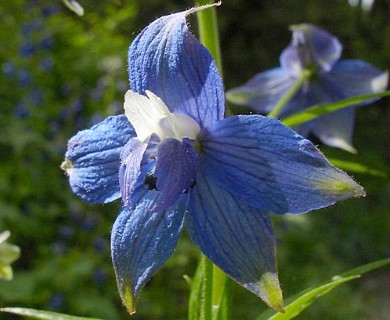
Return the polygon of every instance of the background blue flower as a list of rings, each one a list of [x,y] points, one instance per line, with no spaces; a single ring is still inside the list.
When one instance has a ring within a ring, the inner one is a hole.
[[[386,89],[388,81],[388,73],[380,71],[364,61],[358,60],[339,60],[342,51],[342,47],[338,39],[326,31],[310,24],[292,25],[293,36],[291,43],[282,53],[280,57],[280,67],[265,71],[256,75],[243,85],[232,89],[227,92],[227,98],[232,102],[240,105],[247,106],[261,113],[269,113],[279,100],[291,87],[304,70],[309,70],[312,74],[290,101],[284,107],[280,114],[282,118],[293,114],[314,105],[322,103],[328,103],[354,96],[380,92]],[[300,134],[307,136],[311,133],[318,137],[325,144],[353,152],[352,139],[355,117],[355,111],[351,108],[347,108],[320,117],[295,128]],[[368,100],[359,105],[366,105],[374,101]]]

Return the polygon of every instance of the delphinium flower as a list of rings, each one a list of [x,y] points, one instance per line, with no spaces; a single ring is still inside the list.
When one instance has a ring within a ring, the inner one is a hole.
[[[288,47],[283,51],[280,57],[280,67],[265,71],[256,75],[243,85],[227,92],[227,100],[242,106],[248,106],[254,110],[265,114],[269,113],[280,99],[284,96],[302,74],[304,72],[310,74],[299,90],[280,112],[279,117],[283,118],[317,104],[329,103],[355,96],[380,92],[386,89],[388,81],[388,73],[380,71],[362,60],[353,59],[339,60],[342,52],[342,46],[336,37],[326,31],[310,24],[291,25],[292,35],[292,40]],[[354,126],[355,111],[351,106],[320,117],[294,128],[300,135],[307,136],[311,133],[316,136],[325,144],[354,152],[352,144],[352,138]],[[373,102],[372,98],[363,102],[358,105],[365,105]]]
[[[124,115],[111,116],[89,129],[80,132],[70,139],[62,167],[68,174],[72,190],[84,200],[96,203],[106,203],[122,198],[122,205],[112,230],[111,242],[112,258],[121,297],[129,312],[134,312],[140,290],[173,253],[184,223],[192,240],[206,256],[237,282],[260,297],[274,309],[283,310],[283,302],[275,264],[275,242],[269,212],[298,214],[321,208],[350,197],[364,195],[364,190],[345,173],[331,165],[313,144],[276,120],[257,115],[224,117],[224,94],[222,80],[212,57],[187,28],[186,17],[200,8],[160,17],[140,33],[130,46],[128,59],[131,90],[125,94]]]

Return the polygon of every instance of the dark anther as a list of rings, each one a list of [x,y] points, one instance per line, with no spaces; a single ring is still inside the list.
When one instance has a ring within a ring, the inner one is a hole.
[[[149,191],[150,190],[157,189],[156,187],[157,177],[154,177],[152,173],[147,173],[145,176],[143,181],[144,185],[147,185]]]
[[[189,191],[189,189],[193,189],[194,188],[196,184],[196,180],[192,179],[190,185],[187,189],[185,189],[184,193],[188,193]]]

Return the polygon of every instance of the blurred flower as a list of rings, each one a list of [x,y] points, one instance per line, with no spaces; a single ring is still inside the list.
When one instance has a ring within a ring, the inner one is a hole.
[[[70,226],[61,226],[59,230],[59,234],[62,239],[67,240],[71,239],[74,236],[75,232],[74,228]]]
[[[104,238],[100,237],[95,237],[92,242],[95,249],[99,252],[101,252],[107,249],[108,247],[107,242]]]
[[[91,126],[96,124],[100,122],[105,118],[102,114],[98,113],[93,114],[89,121],[89,125]]]
[[[291,44],[282,52],[280,59],[281,66],[258,74],[243,85],[227,92],[227,99],[234,103],[245,106],[262,113],[269,113],[277,102],[291,87],[304,70],[310,70],[312,74],[299,91],[284,107],[280,115],[281,118],[285,117],[317,104],[322,103],[328,103],[354,96],[384,91],[388,82],[388,73],[380,71],[369,64],[360,60],[339,60],[342,51],[342,47],[337,38],[325,31],[311,24],[292,25],[293,36]],[[354,109],[346,108],[320,117],[295,128],[301,134],[306,136],[311,132],[325,144],[354,152],[352,145],[352,138],[354,123]],[[365,105],[373,102],[373,100],[368,100],[359,105]]]
[[[15,115],[16,116],[21,119],[26,118],[30,116],[30,111],[27,106],[26,102],[24,100],[20,100],[16,105],[13,111]]]
[[[27,58],[33,56],[36,52],[36,48],[35,44],[28,42],[26,42],[22,44],[19,50],[19,53],[22,58]]]
[[[64,242],[60,241],[56,241],[51,244],[51,248],[52,252],[56,255],[61,255],[65,254],[68,250],[68,248]]]
[[[10,77],[14,76],[16,72],[16,68],[13,62],[11,61],[7,61],[2,64],[2,70],[3,74],[9,77]]]
[[[39,88],[33,88],[28,94],[28,100],[30,104],[37,106],[43,104],[44,100],[44,96],[43,91]]]
[[[35,25],[32,23],[23,23],[21,26],[21,31],[23,36],[28,37],[34,30],[35,32]]]
[[[98,225],[100,221],[99,217],[96,215],[95,214],[88,216],[83,222],[82,220],[81,226],[80,226],[83,231],[93,231]]]
[[[54,293],[50,298],[48,302],[50,310],[57,311],[61,309],[61,308],[64,304],[65,298],[64,300],[64,295],[60,293]]]
[[[31,36],[33,33],[42,29],[43,25],[42,19],[38,18],[36,18],[32,20],[21,25],[21,30],[22,34],[25,39],[31,40]]]
[[[42,59],[41,59],[39,63],[39,66],[41,70],[45,72],[49,72],[53,69],[54,63],[53,58],[51,57],[46,57]]]
[[[108,106],[108,112],[111,114],[117,114],[121,112],[123,107],[123,103],[115,100]]]
[[[27,69],[23,68],[18,70],[18,80],[19,84],[21,87],[25,87],[31,84],[33,79],[30,73]]]
[[[13,272],[11,266],[12,263],[20,257],[20,248],[17,246],[6,242],[9,237],[10,237],[11,233],[7,230],[0,233],[0,280],[12,280],[13,276]]]
[[[107,279],[107,273],[104,269],[100,268],[96,268],[93,273],[93,274],[95,281],[99,286],[104,285]]]
[[[105,77],[101,77],[98,81],[96,87],[90,91],[90,96],[93,101],[99,101],[103,96],[105,92],[105,90],[107,86],[107,80]]]
[[[47,5],[42,8],[41,11],[42,16],[46,18],[50,17],[50,16],[55,14],[59,12],[60,9],[57,3],[52,3],[54,4]]]
[[[40,48],[48,50],[52,50],[54,46],[54,40],[52,36],[53,35],[47,35],[41,40],[40,44]]]
[[[312,143],[274,119],[268,119],[262,116],[234,116],[224,119],[224,96],[222,80],[212,57],[186,27],[186,17],[200,8],[159,18],[141,32],[130,47],[128,63],[131,89],[125,95],[125,115],[109,117],[91,128],[80,132],[69,141],[65,159],[61,167],[67,172],[72,190],[84,200],[96,203],[107,203],[122,197],[122,207],[113,227],[111,241],[112,258],[122,299],[130,312],[134,312],[138,294],[144,285],[172,254],[185,220],[190,237],[206,256],[244,287],[259,296],[276,310],[283,310],[283,304],[275,263],[275,241],[268,211],[279,213],[302,213],[327,206],[352,196],[364,195],[364,190],[347,175],[331,165]]]

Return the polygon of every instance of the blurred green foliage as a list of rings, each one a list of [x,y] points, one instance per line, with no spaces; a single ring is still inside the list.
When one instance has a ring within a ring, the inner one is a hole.
[[[192,1],[168,0],[79,0],[85,11],[81,18],[65,7],[61,1],[16,0],[2,3],[0,10],[2,25],[0,29],[1,98],[0,125],[0,230],[8,229],[13,233],[9,241],[21,247],[21,258],[14,263],[14,280],[0,283],[0,306],[14,306],[34,308],[108,319],[129,319],[118,295],[110,258],[110,231],[118,210],[119,203],[101,206],[86,204],[71,193],[66,177],[59,167],[66,149],[67,140],[79,130],[88,127],[108,115],[121,113],[124,94],[128,88],[127,69],[127,48],[134,36],[146,25],[159,16],[192,7]],[[360,58],[386,70],[390,64],[390,3],[385,0],[376,0],[370,10],[350,6],[347,0],[265,0],[226,0],[217,10],[221,35],[225,88],[240,85],[256,73],[277,65],[280,53],[290,40],[288,25],[303,22],[314,23],[338,36],[344,45],[343,58]],[[390,184],[387,178],[356,174],[354,178],[366,188],[367,198],[351,200],[309,215],[275,217],[278,241],[278,260],[280,277],[285,296],[289,296],[352,267],[389,256],[390,230],[388,215],[390,204]],[[192,275],[195,269],[198,252],[184,233],[174,255],[143,291],[135,319],[185,319],[189,289],[182,275]],[[390,312],[384,293],[389,277],[389,269],[367,275],[365,279],[338,289],[303,313],[302,319],[363,319],[384,319]],[[354,143],[360,154],[351,155],[339,150],[321,147],[327,156],[363,164],[389,173],[390,153],[389,98],[358,111]],[[240,287],[234,286],[233,319],[253,319],[266,309],[260,300]],[[196,32],[196,20],[191,18],[192,31]],[[8,315],[0,315],[0,319],[13,319]]]

